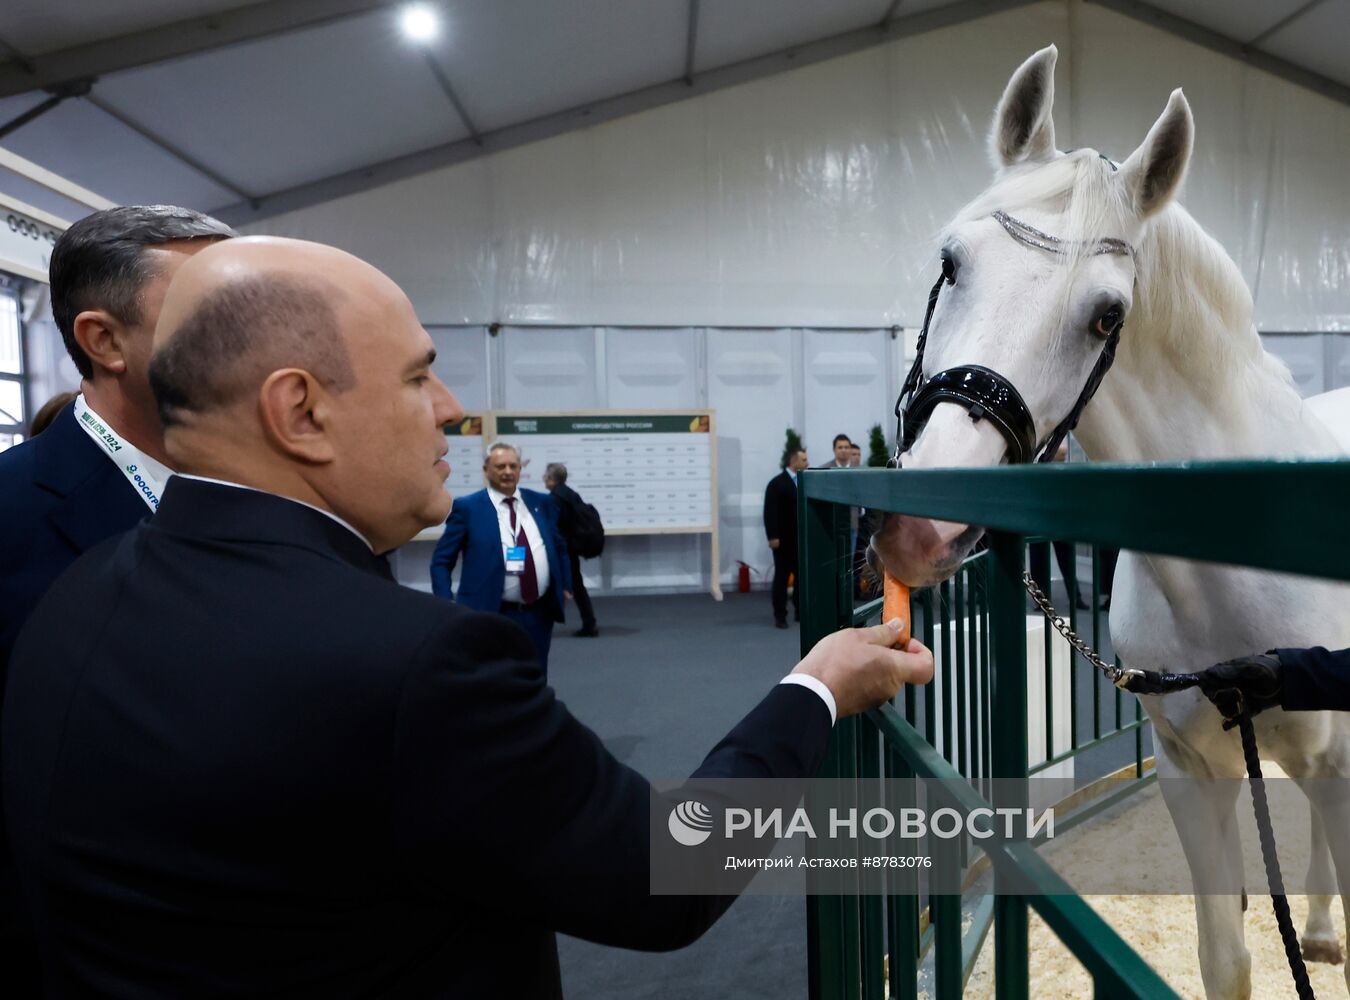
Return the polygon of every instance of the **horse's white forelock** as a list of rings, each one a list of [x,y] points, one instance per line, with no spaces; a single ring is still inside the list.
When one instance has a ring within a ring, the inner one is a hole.
[[[1275,371],[1286,381],[1293,381],[1281,364],[1262,357],[1263,349],[1252,321],[1253,301],[1241,273],[1226,252],[1182,207],[1174,203],[1144,223],[1144,233],[1135,249],[1136,293],[1125,336],[1148,341],[1139,347],[1163,352],[1202,383],[1231,383],[1234,370]],[[1134,221],[1134,211],[1110,164],[1092,150],[1084,149],[1045,162],[1004,169],[992,185],[962,208],[940,235],[944,243],[958,225],[988,217],[999,209],[1015,217],[1031,208],[1063,214],[1062,228],[1050,234],[1071,243],[1066,265],[1073,269],[1091,254],[1095,242],[1107,237],[1121,238]]]

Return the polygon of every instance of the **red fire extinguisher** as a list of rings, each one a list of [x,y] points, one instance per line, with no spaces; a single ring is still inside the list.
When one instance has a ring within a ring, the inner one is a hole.
[[[738,582],[738,591],[741,593],[749,593],[751,589],[751,567],[745,561],[738,561],[739,565]]]

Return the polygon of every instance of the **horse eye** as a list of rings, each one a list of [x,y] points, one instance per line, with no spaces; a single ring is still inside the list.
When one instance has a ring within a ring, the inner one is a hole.
[[[943,276],[949,285],[955,285],[956,265],[954,260],[950,253],[944,250],[941,255],[942,269]]]
[[[1121,326],[1123,319],[1122,307],[1114,304],[1098,317],[1093,326],[1094,332],[1103,337],[1108,337],[1116,332]]]

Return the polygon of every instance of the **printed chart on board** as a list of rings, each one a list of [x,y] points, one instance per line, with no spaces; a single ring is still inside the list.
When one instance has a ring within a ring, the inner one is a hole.
[[[483,487],[483,417],[479,415],[467,415],[459,422],[446,425],[444,429],[449,450],[445,458],[450,466],[450,473],[445,485],[452,496],[463,496]]]
[[[569,485],[598,510],[608,533],[710,532],[715,526],[714,437],[710,410],[652,414],[612,412],[568,415],[494,414],[496,438],[518,446],[527,465],[522,485],[541,490],[544,468],[552,461],[567,465]]]

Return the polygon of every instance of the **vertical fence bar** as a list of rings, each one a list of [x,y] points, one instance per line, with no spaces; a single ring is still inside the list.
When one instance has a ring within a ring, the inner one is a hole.
[[[801,649],[803,656],[822,638],[837,629],[842,609],[838,605],[839,587],[835,579],[836,539],[841,531],[848,533],[847,509],[828,502],[808,499],[804,488],[799,488],[799,561],[798,584],[802,589]],[[855,901],[839,896],[814,895],[809,891],[816,877],[808,871],[807,920],[808,948],[808,993],[811,1000],[839,1000],[856,998],[858,977],[857,914]],[[853,744],[853,720],[844,720],[835,727],[819,776],[839,780],[854,773],[856,754]],[[851,943],[848,938],[850,908],[853,914]],[[809,470],[801,474],[807,478],[817,474]]]
[[[1054,691],[1053,678],[1053,631],[1049,621],[1042,619],[1042,629],[1044,665],[1044,691],[1045,713],[1044,748],[1045,760],[1049,760],[1054,755],[1053,740],[1053,695]],[[1052,541],[1046,543],[1047,551],[1046,563],[1047,569],[1046,592],[1050,592],[1049,578],[1050,554],[1054,553],[1058,562],[1055,546],[1060,543]],[[1074,604],[1070,597],[1070,608]]]
[[[860,876],[855,872],[849,879],[853,893],[841,896],[844,960],[842,998],[852,999],[861,996],[863,951],[862,898],[858,891]],[[858,746],[862,729],[870,725],[863,716],[854,716],[838,723],[836,729],[841,730],[843,753],[846,769],[841,779],[857,785]],[[859,842],[855,841],[854,857]]]
[[[986,786],[983,790],[984,798],[990,798],[993,778],[992,763],[992,721],[994,710],[992,675],[992,619],[990,613],[989,587],[992,576],[991,558],[987,552],[983,558],[984,586],[982,596],[982,621],[983,625],[982,644],[983,671],[981,681],[984,693],[985,715],[983,722],[984,770],[986,777]]]
[[[1076,748],[1080,741],[1080,716],[1078,703],[1079,689],[1078,683],[1080,663],[1077,651],[1071,647],[1068,651],[1069,691],[1069,711],[1070,715],[1069,736],[1069,748]],[[1068,597],[1068,605],[1067,616],[1072,630],[1077,631],[1077,602],[1076,597],[1079,593],[1077,575],[1077,557],[1078,547],[1076,543],[1070,543],[1069,577],[1066,581],[1066,590]],[[1047,629],[1051,627],[1047,621]]]
[[[963,566],[955,576],[953,612],[949,626],[954,635],[955,661],[954,665],[955,681],[956,748],[955,761],[958,770],[966,779],[970,777],[966,740],[967,732],[968,688],[968,652],[964,620],[966,609],[966,570]]]
[[[993,703],[999,707],[992,720],[994,796],[995,807],[1026,808],[1028,798],[1026,780],[1028,769],[1025,600],[1022,579],[1024,564],[1024,544],[1020,536],[996,531],[990,535],[989,597],[991,608],[990,625],[993,659]],[[1028,1000],[1028,911],[1026,898],[999,891],[1005,881],[995,872],[995,980],[997,1000]]]
[[[933,943],[935,988],[936,1000],[960,1000],[963,990],[962,933],[961,894],[934,893],[930,891],[930,913],[934,929]],[[953,838],[938,838],[929,834],[929,855],[933,858],[934,872],[951,872],[961,863],[958,841]],[[932,795],[928,799],[931,809]]]
[[[977,789],[982,787],[987,774],[984,764],[984,741],[983,736],[984,720],[987,714],[988,692],[983,680],[983,646],[984,624],[981,612],[985,582],[985,557],[981,557],[972,563],[972,581],[971,596],[968,606],[968,618],[970,625],[968,647],[971,653],[972,719],[970,729],[973,783]]]
[[[1134,734],[1135,742],[1135,770],[1136,778],[1141,778],[1143,774],[1143,763],[1144,759],[1143,746],[1142,703],[1135,697],[1135,717],[1136,725]]]
[[[887,950],[889,957],[889,993],[891,1000],[917,1000],[919,944],[920,944],[918,868],[888,870],[886,881]],[[886,773],[891,780],[888,784],[888,807],[894,815],[900,815],[902,809],[915,807],[916,799],[913,769],[901,755],[888,750],[885,757]],[[916,844],[912,839],[901,840],[896,829],[887,840],[889,856],[915,856]],[[897,789],[901,790],[893,796],[889,792]]]
[[[954,762],[953,745],[954,714],[953,707],[952,663],[953,657],[952,628],[952,589],[950,580],[941,582],[940,589],[942,665],[941,669],[942,725],[942,741],[941,754],[949,762]]]
[[[869,868],[871,876],[864,876],[860,867],[861,895],[859,899],[862,924],[861,932],[862,1000],[884,1000],[886,987],[885,966],[885,911],[883,894],[870,889],[866,883],[871,879],[884,886],[884,872]],[[861,782],[870,787],[862,801],[879,801],[877,794],[881,777],[881,740],[879,732],[869,719],[862,717],[859,721],[859,777]],[[860,853],[881,854],[871,848],[871,842],[862,835],[860,826],[859,840]]]
[[[925,709],[924,730],[925,738],[930,746],[937,747],[937,737],[936,684],[931,682],[924,686],[924,703]],[[933,588],[926,588],[922,594],[924,611],[923,641],[929,650],[936,650],[935,639],[935,623],[938,613],[935,609],[938,605]]]
[[[1091,549],[1092,553],[1092,589],[1090,614],[1092,619],[1092,647],[1100,651],[1100,616],[1097,610],[1099,599],[1099,555],[1097,546],[1093,545]],[[1101,716],[1101,676],[1094,670],[1094,740],[1102,736]]]

